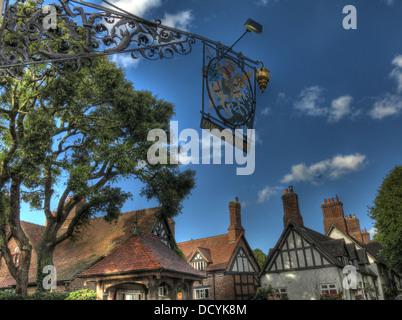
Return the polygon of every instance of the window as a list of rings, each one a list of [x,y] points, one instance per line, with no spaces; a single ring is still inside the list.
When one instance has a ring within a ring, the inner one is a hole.
[[[162,283],[158,288],[158,296],[161,297],[166,297],[168,294],[168,287],[166,283]]]
[[[246,254],[242,247],[240,248],[238,252],[235,260],[232,266],[231,272],[246,272],[251,273],[255,272],[255,271]]]
[[[279,294],[281,299],[288,299],[287,289],[285,288],[277,288],[275,289],[278,294]]]
[[[202,288],[200,289],[194,289],[194,293],[195,299],[205,299],[209,298],[209,288]]]
[[[335,284],[323,284],[321,285],[320,286],[320,290],[322,295],[331,294],[337,294],[338,292],[337,285]]]
[[[168,236],[165,228],[162,222],[161,221],[157,221],[154,226],[151,232],[151,234],[156,236],[166,245],[170,247]]]
[[[190,265],[194,268],[201,271],[205,270],[208,264],[207,262],[202,255],[198,252],[197,252],[192,260],[191,259]]]

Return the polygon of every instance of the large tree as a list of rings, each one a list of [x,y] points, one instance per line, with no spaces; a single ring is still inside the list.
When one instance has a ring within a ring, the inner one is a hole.
[[[377,241],[385,248],[380,251],[380,255],[388,266],[399,272],[402,272],[402,166],[395,166],[384,179],[382,184],[378,190],[373,206],[369,207],[369,216],[376,221],[375,222],[374,226],[377,230],[377,232],[373,238],[374,241]]]
[[[267,257],[267,256],[261,249],[257,248],[253,250],[254,255],[261,269],[262,269],[266,261]]]
[[[37,288],[42,289],[42,267],[53,264],[53,252],[58,244],[83,232],[83,227],[93,215],[104,215],[109,222],[118,218],[122,204],[133,195],[116,186],[119,179],[136,179],[144,186],[140,194],[150,199],[155,198],[161,204],[160,218],[173,217],[180,212],[182,202],[190,193],[195,184],[193,171],[181,171],[177,165],[148,165],[147,160],[147,151],[151,144],[147,139],[148,131],[158,128],[169,132],[169,122],[174,113],[173,105],[158,98],[148,91],[134,91],[133,83],[125,79],[125,73],[105,56],[94,59],[77,72],[61,73],[51,65],[38,65],[24,69],[25,75],[20,81],[7,76],[0,80],[0,189],[2,193],[0,199],[0,249],[11,274],[16,280],[18,293],[26,294],[32,246],[20,223],[21,202],[29,203],[31,208],[43,211],[47,221],[40,243],[37,259]],[[19,264],[16,264],[8,247],[8,238],[14,237],[20,251]],[[67,229],[60,230],[72,209],[85,198],[85,204],[79,207]],[[56,47],[65,45],[61,42],[50,44]]]

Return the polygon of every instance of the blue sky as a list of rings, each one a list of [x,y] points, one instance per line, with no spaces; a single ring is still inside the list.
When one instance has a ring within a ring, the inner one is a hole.
[[[267,252],[276,242],[283,229],[283,211],[281,199],[284,189],[291,185],[299,196],[299,202],[305,226],[323,233],[323,220],[320,206],[326,198],[338,197],[344,204],[345,214],[357,214],[361,228],[372,229],[373,225],[367,214],[382,180],[391,169],[402,162],[402,27],[402,3],[389,0],[217,0],[143,0],[139,1],[113,0],[115,4],[148,20],[161,19],[163,24],[173,26],[231,46],[244,31],[243,24],[249,17],[263,24],[262,34],[249,33],[233,48],[253,59],[262,61],[271,72],[272,78],[264,94],[257,90],[257,107],[255,127],[257,133],[255,171],[249,176],[236,176],[236,165],[190,165],[182,167],[196,170],[197,185],[192,194],[184,203],[182,214],[176,218],[176,238],[178,242],[226,233],[229,225],[228,203],[238,197],[242,205],[242,222],[250,246]],[[125,55],[115,55],[112,60],[126,68],[127,76],[138,90],[150,90],[161,98],[174,103],[179,130],[194,128],[201,134],[200,121],[202,78],[202,46],[200,42],[194,45],[192,54],[156,61],[143,60],[135,61]],[[126,203],[123,209],[129,211],[158,205],[137,197],[141,186],[132,181],[122,181],[121,185],[134,194],[134,200]],[[346,15],[341,12],[346,5],[354,5],[357,10],[357,29],[344,30],[342,23]],[[43,219],[26,210],[21,219],[43,224]]]

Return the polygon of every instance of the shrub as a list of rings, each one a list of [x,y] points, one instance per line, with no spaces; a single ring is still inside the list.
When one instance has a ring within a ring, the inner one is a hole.
[[[82,289],[70,293],[68,297],[64,300],[96,300],[96,293],[92,290],[86,289]]]
[[[26,300],[64,300],[68,297],[69,293],[70,292],[57,292],[39,291],[41,292],[36,292],[27,296]]]
[[[4,291],[0,291],[0,300],[65,300],[66,298],[69,294],[69,292],[35,292],[35,293],[24,296],[24,295],[15,294],[15,290],[6,290]]]
[[[0,291],[0,300],[24,300],[24,296],[22,295],[17,295],[14,290],[3,290],[5,291]]]

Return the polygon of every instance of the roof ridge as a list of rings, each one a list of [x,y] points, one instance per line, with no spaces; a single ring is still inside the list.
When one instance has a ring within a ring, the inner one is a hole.
[[[202,238],[194,239],[189,240],[180,242],[178,243],[182,244],[194,241],[202,240],[206,239],[219,237],[226,236],[229,234],[227,233],[225,234],[224,234],[212,236]]]
[[[47,228],[43,225],[38,224],[23,220],[20,221],[23,223],[25,223],[37,226],[44,228]]]
[[[143,211],[147,210],[154,211],[157,209],[158,209],[162,208],[160,206],[158,207],[146,208],[134,210],[123,212],[121,213],[119,217],[127,214],[134,213],[139,211]],[[93,220],[103,218],[106,216],[96,216],[98,217],[94,217],[89,219],[90,221]]]

